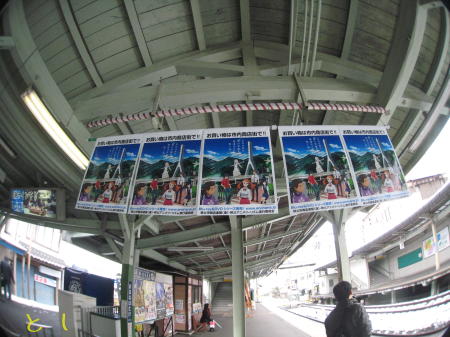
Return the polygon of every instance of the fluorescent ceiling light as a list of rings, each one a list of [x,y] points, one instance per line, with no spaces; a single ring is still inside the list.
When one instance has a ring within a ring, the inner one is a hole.
[[[22,94],[21,96],[23,100],[40,124],[57,144],[77,166],[84,170],[89,165],[89,161],[62,129],[43,103],[34,90],[29,90]]]
[[[170,247],[166,249],[169,251],[179,252],[186,251],[209,251],[214,250],[214,247]]]

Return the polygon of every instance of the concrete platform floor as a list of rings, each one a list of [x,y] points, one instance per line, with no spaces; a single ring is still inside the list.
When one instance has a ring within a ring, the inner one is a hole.
[[[291,314],[293,319],[298,320],[298,316],[286,312],[288,317],[281,318],[279,315],[285,312],[276,313],[268,309],[264,304],[257,304],[256,310],[251,317],[246,319],[246,337],[307,337],[314,336],[314,334],[309,334],[288,322]],[[224,315],[214,315],[214,309],[212,315],[212,316],[223,328],[216,327],[216,332],[201,332],[191,335],[193,336],[206,337],[233,337],[232,317],[228,314]],[[181,337],[186,335],[177,334],[176,337]]]

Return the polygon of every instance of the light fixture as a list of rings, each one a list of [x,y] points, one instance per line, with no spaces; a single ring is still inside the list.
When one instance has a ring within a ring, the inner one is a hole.
[[[89,161],[86,157],[67,135],[59,125],[52,115],[48,110],[35,91],[31,89],[21,95],[24,102],[44,129],[73,162],[79,167],[84,170],[89,165]]]
[[[188,251],[209,251],[214,250],[214,247],[203,247],[199,246],[201,247],[170,247],[166,249],[169,251],[179,252]]]

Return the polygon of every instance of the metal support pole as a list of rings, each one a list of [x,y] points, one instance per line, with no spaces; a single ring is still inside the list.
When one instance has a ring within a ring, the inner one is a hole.
[[[17,296],[18,295],[17,286],[18,288],[17,281],[17,253],[14,252],[13,257],[13,275],[15,282],[14,282],[12,287],[13,291],[11,292],[11,288],[10,291],[11,293],[15,295]]]
[[[435,265],[436,271],[440,270],[440,264],[439,253],[437,244],[438,242],[437,237],[437,233],[435,224],[432,218],[430,216],[431,228],[432,228],[433,240],[435,247]]]
[[[337,259],[338,273],[339,281],[346,281],[351,282],[351,278],[350,265],[347,248],[345,234],[345,210],[334,211],[334,216],[330,217],[335,220],[332,223],[334,235],[336,255]]]
[[[122,226],[126,226],[129,230],[126,232],[122,255],[122,264],[121,287],[121,337],[135,337],[134,320],[134,309],[132,305],[132,299],[129,293],[132,289],[134,277],[134,264],[135,242],[134,220],[129,222],[125,217],[119,217]]]
[[[233,281],[232,285],[233,297],[233,337],[245,337],[245,314],[244,291],[244,271],[243,248],[242,218],[243,216],[230,216],[232,249],[232,275]]]
[[[397,301],[396,296],[396,292],[397,291],[393,290],[391,292],[391,304],[395,304]]]
[[[431,282],[430,296],[433,296],[438,294],[438,284],[436,279]]]
[[[30,267],[31,265],[31,252],[30,254],[31,249],[30,247],[27,253],[27,292],[27,298],[32,300],[34,299],[31,295],[31,279],[30,281],[31,275]]]

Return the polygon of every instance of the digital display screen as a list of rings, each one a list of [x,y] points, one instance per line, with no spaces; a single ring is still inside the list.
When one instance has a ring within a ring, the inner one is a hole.
[[[24,214],[56,219],[58,214],[57,207],[57,189],[22,189],[18,188],[11,190],[11,207],[12,211]]]

